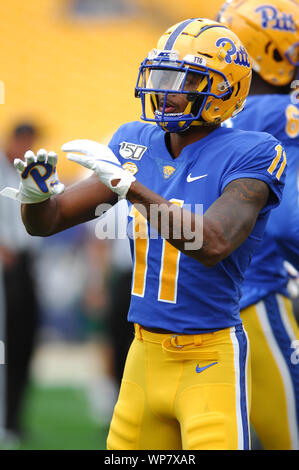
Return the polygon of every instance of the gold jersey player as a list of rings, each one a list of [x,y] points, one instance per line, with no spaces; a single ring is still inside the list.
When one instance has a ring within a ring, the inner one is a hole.
[[[251,67],[246,50],[236,35],[225,26],[213,21],[199,18],[186,20],[169,28],[158,41],[158,45],[141,64],[136,87],[136,96],[142,103],[142,120],[125,124],[116,131],[108,147],[91,141],[79,140],[64,144],[62,148],[70,159],[94,171],[91,177],[63,191],[55,173],[55,156],[42,151],[36,156],[31,153],[15,163],[21,178],[20,189],[5,189],[3,193],[22,201],[22,216],[28,232],[34,235],[47,236],[95,217],[95,208],[101,203],[115,203],[118,197],[127,199],[129,206],[129,223],[133,260],[132,292],[128,320],[134,323],[136,334],[128,354],[118,400],[114,411],[107,442],[109,450],[158,449],[246,449],[250,448],[249,421],[250,394],[249,345],[239,314],[239,303],[243,277],[252,255],[261,240],[270,211],[279,204],[283,190],[286,166],[285,154],[279,141],[266,133],[250,132],[221,127],[221,122],[242,110],[250,85]],[[46,177],[35,168],[50,164]],[[184,233],[186,219],[190,222],[190,236]],[[159,217],[151,217],[152,208],[159,208]],[[202,244],[197,244],[194,240],[202,232]],[[197,212],[198,205],[202,205],[202,214]]]

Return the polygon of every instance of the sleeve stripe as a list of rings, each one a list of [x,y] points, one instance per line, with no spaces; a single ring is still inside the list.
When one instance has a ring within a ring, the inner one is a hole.
[[[278,180],[279,180],[282,174],[287,163],[286,153],[284,150],[283,155],[283,161],[280,167],[279,171],[278,171],[276,176]]]
[[[282,153],[283,149],[281,145],[277,145],[275,148],[275,149],[277,152],[277,153],[276,157],[275,157],[267,171],[272,175],[278,164],[280,160]]]

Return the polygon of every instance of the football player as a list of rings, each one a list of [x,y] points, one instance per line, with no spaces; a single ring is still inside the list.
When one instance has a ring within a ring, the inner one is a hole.
[[[299,343],[299,332],[287,290],[288,274],[284,266],[284,260],[288,260],[295,268],[299,269],[299,215],[297,182],[299,163],[299,108],[296,93],[296,69],[299,64],[299,6],[292,0],[272,0],[266,3],[261,0],[249,0],[245,2],[235,1],[226,3],[219,17],[220,21],[230,27],[241,39],[251,58],[253,66],[253,78],[250,94],[244,111],[230,121],[234,128],[269,132],[281,141],[286,151],[288,163],[288,175],[282,203],[279,208],[274,210],[269,219],[262,244],[258,248],[246,273],[242,290],[243,294],[241,301],[241,316],[250,340],[252,355],[252,399],[251,420],[264,449],[299,449],[299,361],[296,353]]]
[[[183,21],[169,28],[141,64],[135,93],[142,103],[142,120],[125,124],[116,131],[108,147],[91,141],[79,140],[65,143],[61,149],[68,153],[68,158],[94,171],[91,177],[65,190],[63,194],[53,195],[53,189],[60,191],[56,178],[52,181],[48,193],[44,185],[52,174],[36,170],[43,162],[47,166],[47,154],[41,153],[36,162],[26,156],[24,162],[15,162],[21,177],[21,188],[3,190],[22,202],[22,217],[28,232],[34,235],[47,236],[95,217],[95,209],[101,203],[115,203],[118,197],[127,199],[129,206],[129,227],[133,259],[132,292],[128,320],[134,323],[136,333],[127,358],[121,387],[106,445],[111,450],[154,449],[248,449],[250,445],[249,420],[250,395],[249,346],[239,313],[239,302],[242,279],[253,252],[261,240],[270,211],[280,203],[286,171],[285,151],[279,141],[268,134],[221,127],[221,122],[240,111],[248,94],[251,78],[251,65],[245,48],[236,35],[227,27],[211,20],[197,18]]]

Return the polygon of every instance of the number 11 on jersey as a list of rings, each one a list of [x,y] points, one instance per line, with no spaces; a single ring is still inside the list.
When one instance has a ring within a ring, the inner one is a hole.
[[[133,205],[129,214],[133,219],[134,245],[134,260],[132,286],[132,295],[143,297],[145,292],[146,285],[148,254],[150,247],[149,231],[148,222]],[[180,251],[173,247],[170,243],[163,239],[159,280],[159,289],[157,293],[157,297],[159,301],[175,303],[177,295],[177,284],[179,271]],[[172,199],[170,202],[181,207],[184,205],[182,200]]]

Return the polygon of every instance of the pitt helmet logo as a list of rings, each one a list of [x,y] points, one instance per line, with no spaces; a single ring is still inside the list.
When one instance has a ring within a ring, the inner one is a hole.
[[[165,179],[171,178],[170,177],[175,171],[177,169],[172,166],[171,166],[168,165],[163,167],[163,175]]]
[[[238,50],[237,47],[231,39],[223,37],[218,39],[216,43],[216,47],[222,47],[221,51],[219,52],[218,56],[221,60],[225,60],[229,64],[234,63],[238,65],[250,68],[251,65],[249,61],[248,55],[246,50],[242,45]]]
[[[283,12],[280,13],[274,6],[268,5],[264,5],[259,7],[254,11],[261,14],[261,20],[262,20],[261,24],[264,29],[270,29],[282,31],[296,32],[296,26],[292,14],[287,14]]]

